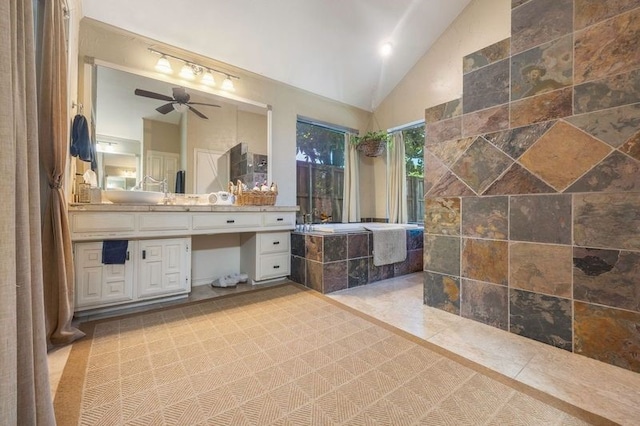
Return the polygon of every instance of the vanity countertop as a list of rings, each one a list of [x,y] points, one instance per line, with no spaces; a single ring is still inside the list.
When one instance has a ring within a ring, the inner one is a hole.
[[[294,212],[299,210],[299,206],[293,206],[249,205],[245,206],[229,205],[209,205],[195,204],[191,205],[183,204],[170,205],[126,204],[100,203],[88,204],[90,203],[70,203],[67,210],[77,212],[83,211],[100,212],[107,212],[111,211],[118,212]]]

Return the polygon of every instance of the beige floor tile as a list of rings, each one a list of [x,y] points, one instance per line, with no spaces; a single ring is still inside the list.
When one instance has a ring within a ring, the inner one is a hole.
[[[601,415],[622,424],[637,425],[640,418],[640,374],[635,373],[574,354],[429,307],[423,305],[423,273],[408,275],[330,294],[331,298],[478,363],[573,404]],[[70,346],[49,352],[50,387],[54,393],[70,351]],[[191,297],[182,301],[200,300],[245,291],[251,286],[239,286],[234,289],[213,289],[207,286],[194,287]],[[229,299],[219,303],[233,303]],[[310,355],[319,353],[311,350]],[[290,306],[294,310],[300,307]]]
[[[331,298],[389,323],[395,326],[464,357],[575,405],[623,424],[636,425],[640,423],[640,374],[609,365],[583,356],[575,354],[445,312],[422,305],[423,285],[422,273],[416,273],[401,279],[393,279],[330,294]]]

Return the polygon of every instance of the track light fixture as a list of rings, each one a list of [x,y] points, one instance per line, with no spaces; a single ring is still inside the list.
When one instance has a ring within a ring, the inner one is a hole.
[[[149,51],[160,56],[155,66],[156,71],[168,74],[172,74],[173,70],[168,59],[169,58],[182,62],[183,65],[179,73],[180,77],[186,80],[194,80],[201,75],[200,82],[209,86],[215,86],[215,81],[213,73],[217,73],[226,76],[221,86],[222,90],[232,91],[236,91],[232,79],[240,79],[239,77],[226,72],[195,63],[179,57],[150,48],[148,48]]]
[[[201,83],[211,86],[215,86],[215,80],[211,71],[207,70],[208,71],[205,71],[201,79]]]
[[[233,83],[229,75],[227,75],[222,84],[221,88],[228,91],[235,91],[235,88]]]
[[[158,60],[155,66],[155,69],[159,72],[161,72],[167,74],[171,74],[173,71],[169,62],[165,55],[162,55]]]

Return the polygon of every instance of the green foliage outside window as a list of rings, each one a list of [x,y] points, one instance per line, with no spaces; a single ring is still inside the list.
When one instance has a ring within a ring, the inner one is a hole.
[[[402,131],[403,133],[405,148],[406,170],[407,176],[418,177],[424,177],[424,168],[423,159],[425,139],[425,134],[424,125],[420,126],[411,128]]]
[[[302,154],[307,162],[319,164],[331,165],[344,167],[344,133],[338,132],[327,128],[304,122],[298,120],[297,127],[297,137],[296,142],[298,154]]]

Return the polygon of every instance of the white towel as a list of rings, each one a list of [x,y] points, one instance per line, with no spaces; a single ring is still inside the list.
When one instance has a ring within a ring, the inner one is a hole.
[[[406,258],[406,229],[403,227],[390,225],[383,227],[376,226],[368,227],[363,224],[364,228],[372,231],[373,241],[373,261],[375,266],[380,266],[404,261]]]

